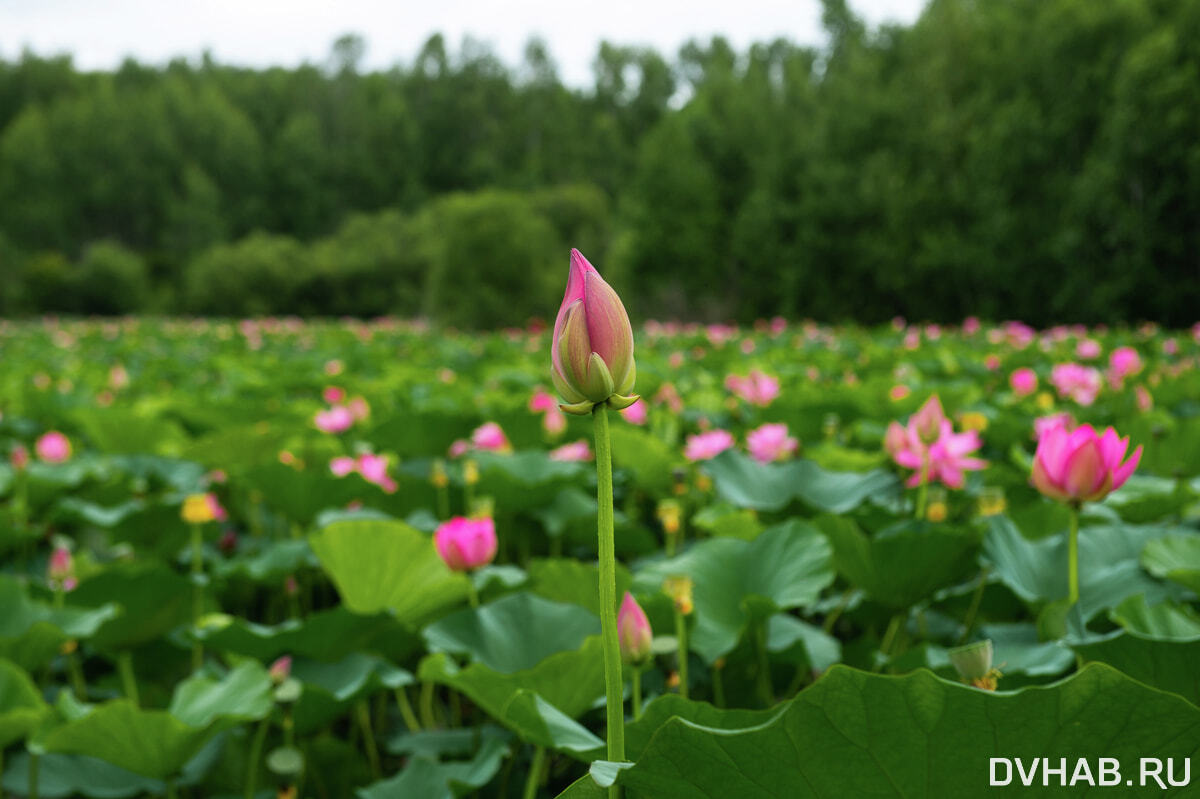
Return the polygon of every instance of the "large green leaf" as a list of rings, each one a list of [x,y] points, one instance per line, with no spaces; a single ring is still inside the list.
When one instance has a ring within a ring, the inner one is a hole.
[[[892,609],[905,609],[927,597],[934,591],[964,577],[973,567],[979,538],[973,530],[918,522],[905,522],[869,537],[851,520],[845,517],[823,516],[815,521],[832,543],[837,570],[852,584],[866,591],[876,601]]]
[[[49,604],[32,599],[21,584],[9,577],[0,577],[0,608],[5,609],[0,615],[0,657],[8,658],[23,668],[32,670],[43,665],[57,655],[65,642],[72,639],[87,639],[94,635],[104,624],[116,618],[121,610],[114,604],[104,604],[93,609],[73,607],[55,608]]]
[[[84,580],[71,595],[72,603],[90,607],[100,607],[110,603],[121,607],[121,614],[106,622],[92,639],[96,646],[112,651],[131,647],[159,638],[176,627],[189,621],[192,613],[192,586],[188,579],[161,565],[135,563],[114,565]]]
[[[474,455],[479,467],[479,482],[476,490],[481,494],[493,497],[498,508],[506,513],[541,508],[551,503],[559,492],[571,485],[581,483],[589,470],[583,464],[551,460],[544,451],[527,451],[508,455],[483,452]]]
[[[991,693],[943,680],[924,670],[900,677],[873,675],[837,665],[765,722],[736,729],[708,726],[679,715],[660,725],[634,765],[625,767],[599,761],[590,772],[605,785],[615,779],[637,797],[710,798],[715,794],[743,799],[892,796],[920,799],[986,795],[991,758],[1021,758],[1026,767],[1036,758],[1067,759],[1069,782],[1079,758],[1087,758],[1094,769],[1100,757],[1116,758],[1123,768],[1122,777],[1137,778],[1137,766],[1143,756],[1175,759],[1176,764],[1200,754],[1200,710],[1178,697],[1146,686],[1104,665],[1092,664],[1068,680],[1047,687],[1031,687],[1012,693]],[[1039,771],[1032,786],[1022,787],[1014,766],[1013,781],[1026,796],[1061,796],[1064,792],[1056,776],[1044,788]]]
[[[600,607],[599,594],[599,574],[597,564],[565,558],[534,559],[528,565],[529,590],[538,595],[555,601],[572,603],[583,606],[598,616]],[[619,598],[632,586],[632,578],[627,568],[618,562],[616,566],[616,593]]]
[[[1141,554],[1141,562],[1144,568],[1154,576],[1176,582],[1200,594],[1200,534],[1189,533],[1166,536],[1148,541]]]
[[[1144,596],[1138,595],[1126,599],[1110,612],[1110,618],[1128,631],[1159,640],[1188,640],[1200,638],[1200,616],[1188,606],[1170,602],[1164,602],[1154,605],[1148,605]]]
[[[600,634],[600,623],[596,615],[577,605],[550,601],[530,593],[518,592],[504,597],[481,607],[456,612],[425,628],[423,635],[430,651],[463,654],[500,672],[511,673],[532,668],[548,656],[563,651],[577,649],[588,636]]]
[[[703,466],[713,478],[719,496],[739,507],[770,511],[782,510],[796,498],[818,510],[830,513],[844,513],[855,508],[870,497],[892,497],[897,493],[899,484],[895,475],[880,469],[862,473],[828,471],[812,461],[802,459],[780,464],[763,464],[737,451],[727,450]]]
[[[604,691],[604,680],[600,638],[596,636],[588,639],[576,650],[552,654],[530,669],[509,673],[498,672],[481,663],[474,663],[461,668],[445,653],[436,653],[423,658],[417,674],[421,680],[430,680],[447,685],[465,694],[498,721],[506,723],[506,709],[522,689],[535,693],[571,718],[577,717],[590,707]]]
[[[1148,685],[1179,694],[1194,704],[1200,705],[1200,636],[1191,639],[1159,640],[1134,632],[1124,631],[1100,639],[1072,645],[1076,652],[1086,660],[1103,662]]]
[[[336,585],[346,607],[357,613],[367,614],[390,610],[401,621],[414,623],[440,609],[464,600],[468,593],[468,578],[449,569],[438,555],[430,537],[399,521],[358,520],[337,522],[310,536],[310,543],[324,569]]]
[[[509,753],[509,745],[501,739],[487,736],[473,758],[466,761],[450,761],[440,762],[422,757],[413,758],[403,770],[393,777],[358,790],[355,794],[361,799],[407,799],[414,796],[423,799],[452,799],[469,791],[478,789],[490,782]]]
[[[1116,606],[1128,597],[1143,594],[1152,603],[1182,596],[1184,589],[1153,579],[1139,566],[1139,555],[1148,541],[1161,537],[1171,529],[1158,526],[1103,525],[1084,528],[1079,534],[1080,607],[1085,619],[1090,619],[1101,611]],[[1065,535],[1033,541],[1026,539],[1009,520],[1000,515],[989,519],[989,528],[984,540],[983,555],[999,579],[1019,597],[1030,602],[1042,602],[1065,598],[1067,594],[1067,559]]]
[[[711,663],[734,648],[746,623],[776,611],[808,606],[816,601],[821,591],[833,581],[832,553],[826,537],[803,522],[793,521],[770,528],[752,541],[729,538],[710,539],[696,544],[677,557],[644,563],[635,574],[634,583],[639,592],[658,592],[667,577],[686,576],[691,578],[694,588],[695,620],[689,642],[690,648]]]
[[[388,614],[361,615],[353,613],[340,606],[306,616],[303,621],[291,620],[275,625],[262,625],[224,614],[209,614],[197,636],[208,648],[243,655],[265,661],[287,654],[322,660],[338,660],[355,651],[365,649],[384,652],[394,657],[402,656],[419,643],[413,633],[408,631]]]
[[[49,712],[49,708],[44,701],[41,693],[26,672],[15,664],[5,660],[0,660],[0,750],[29,735]]]
[[[626,425],[613,425],[610,430],[614,466],[631,471],[638,487],[657,496],[667,496],[671,490],[673,482],[672,471],[680,459],[677,452],[673,451],[665,442],[649,433]]]

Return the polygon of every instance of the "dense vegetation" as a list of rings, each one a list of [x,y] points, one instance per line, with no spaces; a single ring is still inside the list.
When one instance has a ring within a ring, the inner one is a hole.
[[[617,776],[606,755],[597,568],[597,482],[592,418],[563,415],[548,395],[551,331],[441,332],[394,320],[125,320],[0,321],[0,786],[7,796],[374,799],[601,799],[594,780]],[[626,799],[986,796],[990,757],[1069,759],[1073,791],[1036,776],[1030,796],[1093,796],[1074,759],[1119,758],[1123,777],[1136,781],[1139,757],[1175,758],[1161,778],[1179,780],[1200,750],[1200,328],[1031,329],[1022,325],[834,327],[776,321],[753,328],[636,325],[638,404],[611,416],[617,586],[645,608],[649,649],[628,666]],[[1093,432],[1083,422],[1127,436],[1135,469],[1076,509],[1030,485],[1055,436]],[[918,487],[890,439],[901,421],[917,429],[938,396],[933,483]],[[491,527],[491,552],[447,557],[443,532],[467,522]],[[1078,602],[1069,589],[1072,519],[1078,519]],[[995,649],[966,672],[960,643]],[[1195,796],[1191,786],[1154,795]]]
[[[534,41],[515,69],[471,41],[454,53],[435,35],[412,61],[383,72],[361,72],[362,40],[340,38],[325,65],[251,70],[200,60],[153,67],[129,61],[113,72],[80,73],[67,58],[23,57],[0,63],[0,311],[363,314],[421,315],[453,324],[489,326],[540,314],[556,300],[566,246],[580,245],[621,287],[638,275],[632,309],[662,317],[747,318],[775,313],[821,317],[957,319],[968,313],[1033,321],[1139,319],[1191,324],[1200,296],[1200,2],[1169,0],[934,0],[913,26],[867,30],[841,0],[825,0],[828,45],[815,49],[775,40],[737,53],[722,39],[688,44],[675,56],[604,43],[596,56],[594,86],[576,90],[561,83],[544,47]]]

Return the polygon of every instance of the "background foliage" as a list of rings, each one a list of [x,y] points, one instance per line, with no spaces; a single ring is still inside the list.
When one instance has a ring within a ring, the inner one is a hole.
[[[530,41],[523,63],[511,68],[471,40],[455,52],[434,35],[412,62],[369,74],[357,69],[365,43],[353,36],[337,40],[326,65],[251,70],[204,60],[153,67],[129,61],[113,72],[79,72],[67,57],[21,56],[0,66],[0,311],[103,313],[142,311],[224,314],[417,314],[466,327],[518,323],[553,306],[567,246],[579,246],[610,276],[634,309],[659,315],[741,319],[776,313],[876,321],[900,312],[914,318],[959,319],[967,313],[1045,321],[1153,318],[1178,325],[1195,321],[1200,270],[1200,3],[1169,0],[933,0],[914,25],[867,30],[841,0],[825,0],[826,47],[808,49],[780,39],[737,52],[722,38],[686,44],[673,58],[642,48],[601,44],[590,88],[565,87],[541,42]]]

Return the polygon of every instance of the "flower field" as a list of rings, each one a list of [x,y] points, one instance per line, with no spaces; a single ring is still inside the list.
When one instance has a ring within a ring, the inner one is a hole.
[[[580,288],[581,305],[548,324],[484,334],[434,330],[404,321],[118,319],[0,322],[0,739],[4,794],[17,796],[440,797],[966,797],[987,795],[992,758],[1066,758],[1067,776],[1033,774],[1022,795],[1069,795],[1103,783],[1095,763],[1113,757],[1136,785],[1139,757],[1167,759],[1155,795],[1189,796],[1182,769],[1200,750],[1200,328],[1032,329],[1018,322],[834,327],[776,319],[741,328],[634,321],[633,356],[597,331],[593,295]],[[615,595],[609,598],[598,518],[612,520]],[[615,613],[620,678],[606,687],[606,625]],[[611,757],[614,728],[624,728],[624,759]]]

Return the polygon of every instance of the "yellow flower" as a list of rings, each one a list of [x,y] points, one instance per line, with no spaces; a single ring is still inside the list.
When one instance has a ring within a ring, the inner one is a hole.
[[[677,611],[683,615],[690,615],[694,609],[693,598],[693,584],[690,578],[685,576],[668,577],[663,584],[663,590],[674,602]]]
[[[937,523],[945,521],[947,514],[947,505],[943,502],[932,502],[927,509],[926,517],[929,521]]]
[[[991,516],[1001,514],[1006,510],[1007,505],[1005,496],[1002,490],[988,488],[984,490],[981,494],[978,501],[979,513],[983,516]]]
[[[1037,408],[1042,411],[1048,411],[1052,409],[1054,404],[1053,396],[1048,392],[1043,391],[1038,394],[1035,401]]]
[[[657,510],[657,516],[663,527],[664,531],[670,534],[677,533],[680,527],[681,517],[681,508],[678,502],[671,500],[664,500],[659,503]]]
[[[968,411],[960,414],[960,422],[964,431],[973,431],[984,432],[988,427],[989,423],[988,419],[983,413],[976,411]]]
[[[448,484],[448,477],[442,460],[435,460],[431,469],[431,483],[437,488],[445,488]]]
[[[463,463],[463,476],[464,482],[468,485],[473,485],[477,483],[479,479],[479,473],[478,466],[474,460],[468,460]]]
[[[215,519],[213,508],[206,494],[192,494],[185,499],[181,512],[182,519],[189,524],[202,524],[210,522]]]

